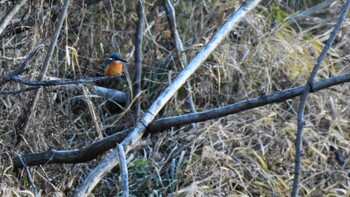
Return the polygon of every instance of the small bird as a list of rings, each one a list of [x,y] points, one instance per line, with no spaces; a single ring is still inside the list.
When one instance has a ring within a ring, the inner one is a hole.
[[[127,63],[128,62],[119,55],[120,54],[115,53],[111,53],[109,57],[105,59],[103,63],[104,71],[104,76],[111,76],[118,75],[122,73],[126,74],[127,70],[127,68],[123,69],[123,62]],[[105,81],[98,82],[97,85],[100,86],[112,89],[119,90],[123,90],[125,85],[125,79],[122,77],[117,77],[119,78],[112,79]]]
[[[127,61],[121,57],[118,53],[111,53],[109,57],[105,59],[103,63],[104,71],[104,76],[111,76],[118,75],[123,73],[127,73],[127,68],[123,69],[123,62],[127,63]],[[123,76],[122,76],[104,81],[97,82],[97,85],[103,87],[115,90],[121,91],[125,91],[126,87],[126,82],[124,74]],[[114,114],[121,111],[121,103],[116,104],[115,102],[107,100],[105,104],[106,104],[106,109],[112,114]]]
[[[123,72],[123,66],[122,62],[128,63],[127,62],[127,61],[122,58],[121,57],[120,55],[116,53],[112,53],[108,58],[104,60],[104,75],[107,76],[111,76],[119,74]]]

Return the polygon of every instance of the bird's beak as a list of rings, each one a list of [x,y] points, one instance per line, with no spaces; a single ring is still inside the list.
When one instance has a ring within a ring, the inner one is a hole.
[[[125,59],[119,58],[119,62],[120,61],[127,63],[128,63]]]

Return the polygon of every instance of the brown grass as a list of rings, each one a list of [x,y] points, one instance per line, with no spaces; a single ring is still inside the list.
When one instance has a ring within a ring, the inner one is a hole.
[[[274,104],[197,124],[197,129],[176,128],[144,139],[144,144],[128,155],[130,193],[134,196],[290,196],[294,166],[294,142],[297,128],[296,117],[298,102],[297,98],[282,103]],[[307,9],[303,3],[294,8],[289,5],[264,4],[250,13],[221,44],[191,79],[194,101],[198,111],[217,107],[298,85],[304,84],[338,16],[341,6],[339,2],[334,8],[321,10],[307,19],[298,20],[298,25],[283,25],[276,32],[271,32],[283,15],[289,16],[295,13],[294,9],[302,10]],[[11,158],[17,155],[54,149],[77,149],[107,135],[132,126],[129,112],[112,114],[107,110],[104,102],[93,98],[90,92],[70,93],[56,87],[43,90],[28,131],[24,133],[19,128],[34,93],[30,92],[15,95],[1,96],[0,135],[0,196],[32,196],[33,190],[23,170],[17,175],[12,172]],[[128,69],[133,77],[133,65],[134,37],[137,19],[136,4],[126,1],[122,3],[115,2],[112,7],[107,3],[97,3],[87,7],[79,7],[75,3],[69,7],[68,18],[62,29],[50,67],[48,76],[71,78],[95,76],[97,72],[102,72],[102,61],[110,52],[118,52],[128,59]],[[303,141],[304,156],[302,160],[300,196],[348,196],[350,189],[348,173],[349,164],[350,138],[349,86],[345,84],[309,95],[305,113],[306,124]],[[143,53],[143,82],[142,109],[146,110],[150,104],[181,70],[177,58],[172,58],[168,64],[164,64],[166,58],[174,48],[173,41],[166,35],[169,28],[166,17],[162,16],[156,26],[144,34]],[[192,58],[210,38],[220,25],[239,5],[235,0],[222,3],[215,1],[180,1],[176,8],[178,30],[184,43],[188,61]],[[24,7],[18,18],[26,13],[30,16],[36,16],[35,24],[28,30],[18,34],[11,34],[11,26],[1,38],[0,61],[1,76],[15,68],[26,53],[36,45],[42,43],[49,45],[57,16],[49,13],[51,4],[43,3],[45,19],[41,25],[38,19],[40,10],[35,1]],[[76,188],[100,160],[102,156],[96,160],[81,164],[45,165],[29,169],[42,196],[71,196]],[[347,34],[350,21],[346,21],[329,54],[323,63],[316,80],[344,72],[348,69],[349,38]],[[103,179],[93,192],[95,196],[121,195],[121,180],[118,166]],[[186,107],[186,93],[181,89],[161,112],[161,116],[171,116],[190,112]],[[37,77],[45,56],[45,51],[28,65],[29,71],[21,76],[32,79]],[[68,52],[77,51],[79,64],[68,64],[66,56],[66,46],[73,47]],[[347,159],[344,166],[339,165],[330,149],[331,144]],[[155,7],[152,2],[146,2],[147,22],[153,21]],[[9,1],[0,5],[0,18],[11,6]],[[16,89],[21,87],[15,83],[3,85],[0,90]]]

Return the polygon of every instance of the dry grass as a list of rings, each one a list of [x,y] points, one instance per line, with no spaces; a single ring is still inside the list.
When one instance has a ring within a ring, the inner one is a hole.
[[[296,115],[298,103],[298,98],[281,103],[274,104],[198,124],[197,131],[178,128],[146,138],[143,144],[128,156],[130,193],[136,196],[288,196],[291,190],[294,166],[294,144],[296,129]],[[266,4],[251,12],[200,68],[191,79],[194,101],[199,111],[225,105],[249,98],[304,84],[313,65],[322,48],[339,13],[341,6],[339,2],[336,6],[319,12],[299,21],[298,25],[283,25],[276,32],[271,31],[283,16],[289,16],[294,13],[293,8],[287,5]],[[34,116],[30,121],[29,130],[24,134],[20,127],[34,92],[28,92],[17,95],[1,96],[0,141],[0,196],[32,196],[32,189],[23,170],[17,175],[12,172],[11,159],[15,155],[54,149],[74,149],[82,147],[101,137],[132,126],[129,112],[112,114],[107,110],[104,102],[95,98],[87,91],[73,94],[57,87],[44,89]],[[349,196],[350,187],[348,174],[350,145],[349,130],[350,104],[349,85],[342,85],[310,95],[305,113],[306,124],[304,132],[304,156],[302,162],[300,196]],[[112,6],[100,2],[87,7],[70,6],[67,20],[61,32],[48,75],[58,77],[82,77],[95,76],[97,72],[102,72],[102,61],[111,52],[119,52],[129,60],[128,69],[133,74],[134,36],[137,18],[135,4],[126,1]],[[175,57],[164,63],[174,46],[167,34],[169,27],[163,15],[150,31],[144,34],[143,81],[142,109],[146,109],[181,69]],[[240,5],[235,2],[204,1],[182,1],[176,6],[178,29],[189,61],[208,40],[228,15]],[[50,8],[53,4],[43,3],[45,19],[42,24],[38,18],[41,11],[34,1],[23,8],[25,16],[36,16],[35,24],[26,31],[13,35],[10,28],[6,35],[1,37],[0,62],[1,75],[15,68],[26,53],[37,44],[43,43],[48,47],[54,28],[54,21],[57,17]],[[48,165],[29,168],[42,196],[71,196],[76,188],[102,158],[82,164]],[[348,19],[343,25],[341,32],[322,66],[317,80],[344,72],[348,69],[349,38],[347,34],[349,23]],[[119,167],[103,179],[93,192],[95,196],[121,195]],[[160,116],[171,116],[188,112],[185,91],[181,89],[162,112]],[[29,64],[29,71],[22,76],[33,79],[38,75],[45,56],[45,51]],[[68,52],[77,51],[79,64],[68,64],[66,56],[66,46],[72,47]],[[337,147],[346,160],[345,166],[338,165],[330,145]],[[147,22],[153,21],[155,7],[151,2],[146,2]],[[1,18],[12,2],[6,1],[0,5]],[[20,87],[16,84],[6,84],[1,90]],[[296,9],[306,10],[305,4],[300,3]]]

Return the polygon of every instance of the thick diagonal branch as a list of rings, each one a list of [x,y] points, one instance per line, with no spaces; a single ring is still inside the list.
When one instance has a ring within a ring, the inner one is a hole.
[[[148,126],[148,130],[152,133],[162,132],[174,126],[179,126],[226,116],[274,103],[283,102],[289,99],[299,96],[303,93],[305,86],[298,86],[300,87],[291,88],[274,93],[238,102],[227,106],[200,112],[159,119],[153,122]],[[28,166],[56,163],[80,163],[92,160],[106,151],[115,147],[117,143],[121,143],[128,134],[130,133],[131,129],[128,129],[97,141],[79,150],[54,150],[38,153],[34,153],[26,155],[22,155]],[[343,74],[314,83],[313,90],[317,91],[348,82],[350,82],[350,74]],[[14,169],[23,167],[18,156],[13,159]]]
[[[138,142],[144,133],[147,125],[150,124],[158,113],[177,91],[207,58],[213,51],[229,33],[234,26],[236,24],[251,10],[261,1],[259,0],[248,0],[235,13],[231,15],[229,19],[222,25],[211,39],[191,61],[178,76],[163,92],[154,102],[142,118],[136,125],[132,132],[125,138],[121,144],[125,146],[125,151],[126,153],[132,149]],[[105,174],[118,164],[117,154],[119,150],[114,149],[89,175],[81,186],[77,190],[75,196],[84,196],[88,193],[90,193],[95,186]]]

